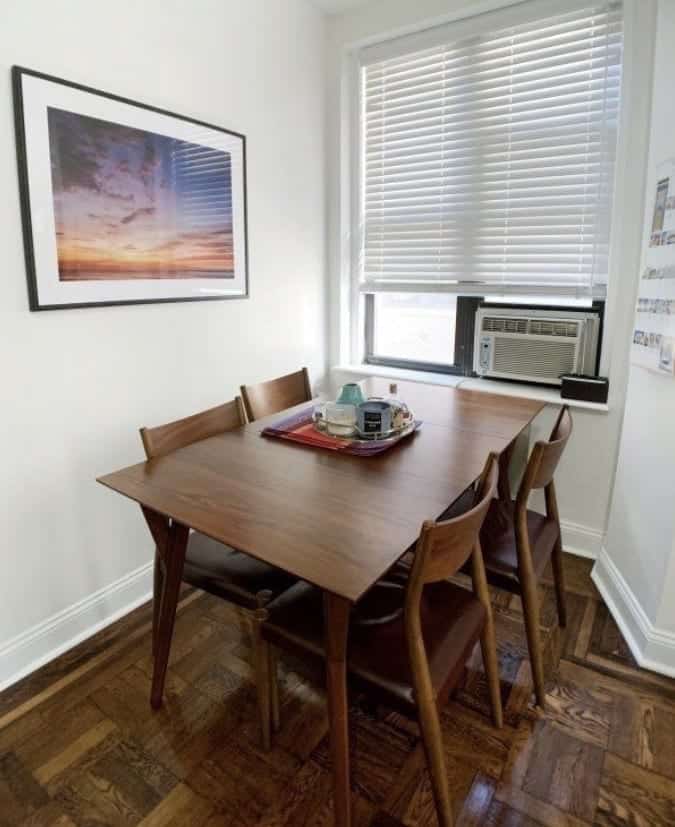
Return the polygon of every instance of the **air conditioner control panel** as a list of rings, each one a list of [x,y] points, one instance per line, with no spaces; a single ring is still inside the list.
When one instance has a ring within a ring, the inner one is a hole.
[[[490,356],[491,352],[492,338],[487,336],[483,336],[480,338],[479,353],[479,372],[488,371],[490,366]]]

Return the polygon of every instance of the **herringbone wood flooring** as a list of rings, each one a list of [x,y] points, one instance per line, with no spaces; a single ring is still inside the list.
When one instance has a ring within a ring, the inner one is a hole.
[[[259,750],[248,629],[231,607],[202,593],[185,591],[175,634],[164,709],[154,714],[150,709],[149,607],[144,607],[0,695],[0,826],[5,827],[99,827],[103,824],[154,827],[274,827],[331,825],[331,783],[321,678],[294,661],[282,659],[282,728],[270,753]],[[566,631],[558,632],[550,581],[542,588],[542,622],[550,689],[545,715],[530,706],[530,673],[517,597],[495,594],[506,723],[500,732],[490,725],[486,689],[477,652],[462,687],[442,716],[449,777],[459,827],[589,827],[663,827],[675,825],[675,682],[638,669],[589,578],[590,562],[567,556],[570,623]],[[436,824],[417,728],[411,721],[355,698],[351,719],[355,824],[382,827]]]

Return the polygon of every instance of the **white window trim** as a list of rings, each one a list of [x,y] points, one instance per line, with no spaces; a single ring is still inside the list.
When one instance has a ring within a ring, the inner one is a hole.
[[[617,178],[614,190],[607,297],[600,372],[610,376],[610,395],[614,393],[613,382],[616,377],[621,383],[620,396],[627,369],[622,362],[627,359],[629,330],[632,324],[634,297],[637,287],[643,215],[645,176],[649,144],[649,125],[652,95],[645,95],[645,89],[651,92],[652,60],[655,38],[656,0],[624,0],[624,58],[622,84],[622,105],[616,155]],[[359,103],[352,94],[359,75],[359,52],[368,46],[497,10],[529,5],[532,0],[482,0],[451,14],[385,32],[347,44],[341,50],[341,80],[339,204],[337,277],[339,281],[339,299],[336,324],[337,338],[335,352],[339,364],[361,366],[363,358],[363,337],[360,328],[360,304],[362,300],[359,281],[360,229],[357,225],[360,172],[360,162],[351,163],[358,145]],[[635,262],[635,272],[632,284],[622,283],[621,273],[630,261]],[[578,0],[562,0],[568,8],[574,8]],[[625,291],[631,292],[631,301],[627,303]],[[636,237],[636,227],[640,227],[640,235]]]

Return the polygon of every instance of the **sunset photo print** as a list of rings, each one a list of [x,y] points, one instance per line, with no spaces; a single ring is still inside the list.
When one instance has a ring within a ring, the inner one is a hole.
[[[249,296],[246,191],[246,138],[240,133],[20,67],[12,67],[18,162],[29,302],[31,311],[107,305],[245,298]]]
[[[155,278],[233,278],[231,157],[230,153],[50,107],[48,111],[49,141],[60,280],[77,280]]]

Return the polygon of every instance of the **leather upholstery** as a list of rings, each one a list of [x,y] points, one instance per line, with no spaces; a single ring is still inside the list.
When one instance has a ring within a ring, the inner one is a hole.
[[[515,578],[518,574],[518,564],[514,521],[515,501],[506,502],[495,499],[491,504],[480,534],[481,545],[485,564],[487,571]],[[528,509],[527,514],[528,531],[535,574],[539,577],[545,568],[559,534],[559,530],[556,522],[543,515]],[[473,507],[474,491],[468,489],[444,514],[442,519],[449,519],[459,516]]]
[[[518,576],[518,562],[514,522],[515,503],[493,500],[480,535],[481,543],[486,569],[490,572],[511,576]],[[534,569],[537,577],[541,576],[557,540],[559,535],[559,528],[556,522],[541,514],[528,509],[527,514],[528,532]]]
[[[264,604],[297,582],[296,578],[249,555],[226,546],[198,532],[192,532],[189,539],[183,575],[183,580],[191,585],[248,609],[254,609]]]
[[[351,681],[381,696],[384,701],[406,711],[414,711],[415,707],[411,669],[409,662],[402,609],[405,597],[405,589],[387,588],[379,596],[377,583],[356,606],[352,613],[348,642],[348,665]],[[435,697],[443,697],[455,686],[480,635],[485,621],[485,608],[471,592],[445,581],[425,586],[421,607],[422,627]],[[262,626],[262,636],[279,647],[324,658],[322,593],[304,582],[299,582],[267,606],[268,618]],[[362,620],[378,615],[377,602],[385,600],[385,616],[394,615],[390,621],[371,623]],[[392,602],[397,599],[400,611],[396,612]]]

